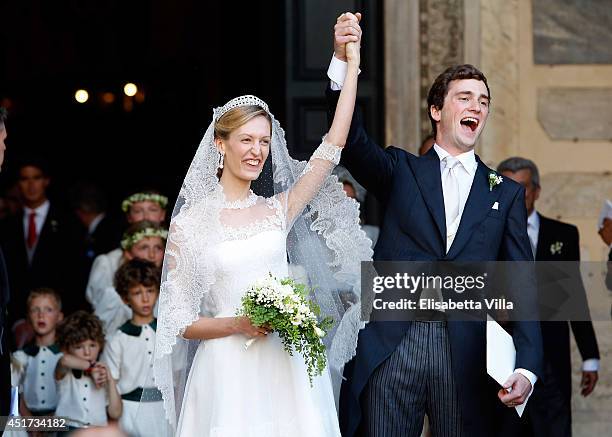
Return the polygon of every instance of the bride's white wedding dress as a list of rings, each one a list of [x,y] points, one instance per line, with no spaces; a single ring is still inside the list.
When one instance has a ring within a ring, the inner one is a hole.
[[[248,286],[271,273],[282,279],[291,269],[301,276],[294,278],[314,287],[313,293],[324,315],[337,321],[325,341],[334,385],[342,367],[354,354],[359,329],[363,326],[359,301],[361,261],[371,260],[371,242],[359,227],[359,208],[355,201],[347,197],[340,183],[330,174],[340,160],[341,148],[323,140],[308,162],[294,160],[289,155],[283,130],[268,110],[267,104],[256,96],[239,96],[213,111],[213,118],[198,148],[183,182],[171,219],[160,286],[159,311],[153,371],[156,384],[162,394],[166,416],[176,436],[255,437],[340,437],[340,432],[329,369],[310,383],[303,358],[299,353],[288,355],[275,332],[259,338],[245,351],[246,337],[238,334],[216,339],[199,341],[182,337],[186,328],[200,317],[235,317]],[[215,143],[215,125],[227,112],[242,106],[256,106],[266,111],[271,123],[270,155],[272,174],[263,173],[275,194],[271,199],[252,194],[237,202],[228,202],[222,185],[217,177],[223,158]],[[341,293],[353,293],[351,299],[341,299]]]
[[[302,356],[298,352],[291,356],[285,351],[278,336],[272,333],[265,337],[259,338],[245,351],[246,336],[234,335],[201,342],[195,355],[187,382],[177,429],[177,436],[254,437],[340,436],[339,427],[330,378],[327,370],[310,384]],[[215,282],[203,300],[202,313],[220,317],[235,316],[245,292],[252,283],[271,273],[280,279],[289,275],[286,247],[291,213],[282,205],[283,195],[267,199],[252,195],[240,204],[229,205],[221,211],[221,220],[225,234],[224,241],[217,245],[213,251],[216,268]],[[320,167],[326,167],[323,173],[330,171],[331,164],[317,159]]]

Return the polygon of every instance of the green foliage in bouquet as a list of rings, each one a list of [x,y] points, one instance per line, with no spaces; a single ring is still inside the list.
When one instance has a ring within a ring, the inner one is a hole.
[[[266,327],[278,334],[287,352],[291,355],[297,350],[304,358],[310,383],[313,377],[322,373],[326,366],[326,348],[321,339],[333,324],[333,320],[330,316],[319,320],[320,314],[320,307],[308,297],[311,290],[303,284],[297,283],[289,278],[279,280],[270,274],[267,278],[252,285],[242,299],[242,306],[237,315],[249,317],[253,325]]]

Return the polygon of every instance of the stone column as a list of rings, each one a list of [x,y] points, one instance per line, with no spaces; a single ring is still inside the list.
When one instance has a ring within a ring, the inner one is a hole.
[[[385,86],[385,145],[391,144],[414,153],[419,146],[420,100],[420,68],[419,31],[419,13],[418,0],[385,0],[384,7],[384,28],[385,66],[384,70]]]
[[[519,15],[518,0],[480,0],[480,22],[481,34],[478,41],[472,43],[480,45],[480,68],[487,77],[492,96],[491,111],[486,127],[478,145],[477,152],[486,163],[493,166],[509,156],[516,155],[519,149],[519,106],[520,102],[519,83]]]
[[[422,139],[431,131],[426,102],[428,90],[436,76],[449,66],[463,62],[464,52],[464,0],[385,0],[384,8],[385,48],[385,121],[386,143],[402,147],[415,153]]]
[[[421,137],[427,136],[431,131],[431,124],[428,116],[427,97],[428,91],[436,77],[447,68],[452,65],[462,63],[463,59],[464,47],[463,41],[464,31],[463,0],[419,0],[420,14],[421,80],[421,97],[420,101],[422,118],[420,126]]]

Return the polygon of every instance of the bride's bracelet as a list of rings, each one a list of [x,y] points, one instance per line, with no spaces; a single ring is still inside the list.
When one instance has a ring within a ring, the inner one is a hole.
[[[311,159],[322,159],[331,162],[338,166],[340,160],[342,148],[334,145],[326,141],[326,136],[324,136],[321,143],[312,155]]]

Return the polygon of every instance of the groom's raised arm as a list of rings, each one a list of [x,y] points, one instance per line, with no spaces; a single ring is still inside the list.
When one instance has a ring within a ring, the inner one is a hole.
[[[354,112],[347,140],[340,163],[345,166],[360,184],[377,197],[378,201],[384,201],[398,155],[399,150],[392,148],[385,150],[369,138],[365,130],[360,110],[356,108]],[[335,27],[334,48],[334,55],[328,71],[330,82],[326,91],[328,106],[328,119],[331,124],[346,72],[346,67],[344,47],[346,36],[351,35],[361,36],[361,30],[359,26],[360,15],[346,14],[340,15]]]
[[[376,196],[378,200],[383,201],[386,195],[397,157],[396,152],[387,151],[370,139],[364,128],[360,108],[355,108],[346,144],[341,159],[340,164],[347,168],[355,179],[370,192]],[[328,112],[333,115],[339,92],[328,88],[327,92],[328,104]]]

